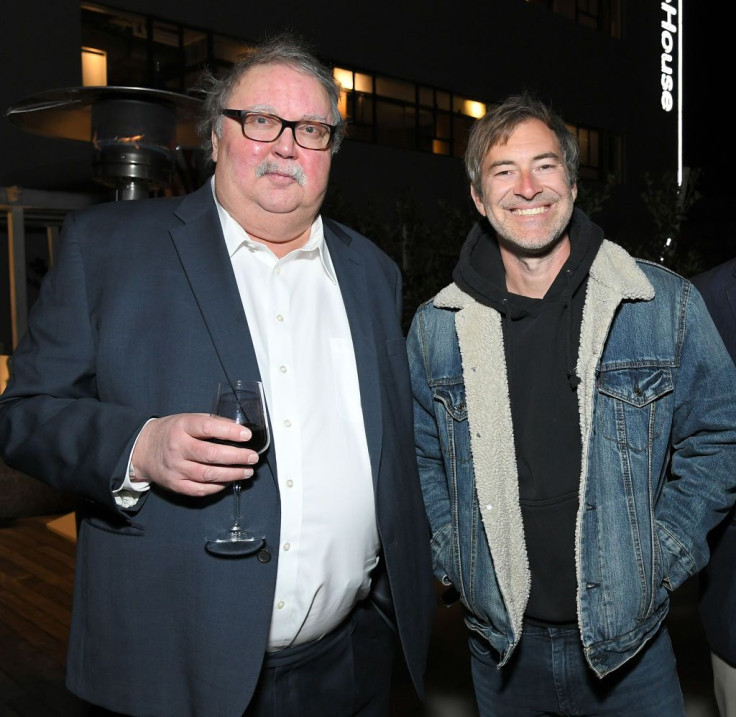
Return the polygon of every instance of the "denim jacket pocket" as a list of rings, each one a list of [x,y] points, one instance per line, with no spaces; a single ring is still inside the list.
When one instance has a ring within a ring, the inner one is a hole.
[[[619,584],[625,575],[622,589],[629,597],[620,601],[621,613],[617,605],[611,605],[611,612],[619,617],[613,620],[622,630],[629,610],[636,603],[636,619],[640,622],[647,620],[666,599],[666,592],[662,586],[663,572],[661,549],[653,519],[659,473],[651,474],[652,455],[661,451],[669,430],[670,411],[667,404],[672,399],[674,388],[671,367],[662,365],[638,365],[603,369],[598,377],[597,424],[604,440],[599,447],[598,465],[613,476],[621,476],[621,481],[599,482],[594,502],[600,506],[601,513],[599,519],[607,532],[606,545],[615,545],[618,549],[615,555],[609,555],[601,568],[604,583]]]
[[[657,366],[640,366],[606,369],[601,370],[597,382],[597,389],[602,398],[611,399],[610,404],[604,400],[602,405],[609,407],[599,413],[603,436],[607,439],[626,446],[635,451],[644,451],[651,447],[651,440],[661,435],[663,428],[663,412],[656,411],[657,401],[674,391],[672,371],[669,367]]]
[[[467,425],[468,414],[465,393],[465,387],[462,380],[456,382],[439,384],[433,387],[433,393],[436,409],[436,415],[440,429],[440,439],[443,444],[443,452],[455,473],[460,465],[469,465],[471,461],[470,454],[470,442]],[[453,480],[457,481],[457,476],[453,474]]]
[[[459,382],[455,384],[447,384],[439,385],[434,387],[434,398],[442,404],[452,419],[456,421],[463,421],[467,420],[467,407],[465,397],[465,388],[463,382]]]

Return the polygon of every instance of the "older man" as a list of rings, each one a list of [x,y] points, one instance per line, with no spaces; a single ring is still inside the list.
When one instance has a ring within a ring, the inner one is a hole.
[[[212,180],[187,197],[107,204],[70,217],[64,229],[58,257],[31,315],[28,332],[13,358],[13,377],[0,402],[0,446],[6,463],[79,496],[76,586],[68,662],[67,686],[87,701],[117,713],[179,717],[386,715],[395,643],[400,644],[416,689],[420,690],[434,602],[426,525],[414,459],[409,378],[400,324],[401,280],[397,267],[367,239],[320,215],[332,158],[344,132],[337,106],[339,91],[329,71],[296,41],[279,36],[255,49],[221,80],[209,78],[205,123],[216,167]],[[247,447],[251,432],[226,419],[207,415],[217,382],[260,379],[265,387],[273,440],[262,459]],[[232,509],[231,482],[243,479],[242,520],[264,543],[248,554],[219,555],[206,549],[206,539],[228,527]]]
[[[471,194],[482,219],[470,232],[454,272],[454,282],[418,309],[409,338],[420,476],[433,535],[435,575],[460,593],[469,629],[473,680],[481,716],[630,715],[651,717],[683,715],[683,701],[665,623],[670,592],[705,565],[709,556],[706,536],[733,503],[736,474],[736,371],[699,294],[689,282],[660,266],[632,258],[575,207],[578,147],[562,119],[536,98],[522,94],[508,98],[473,125],[466,155]]]

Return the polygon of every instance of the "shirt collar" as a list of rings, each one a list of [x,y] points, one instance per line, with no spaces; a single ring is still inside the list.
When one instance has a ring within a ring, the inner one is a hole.
[[[246,231],[227,211],[218,201],[215,190],[215,175],[211,179],[211,187],[214,201],[216,205],[228,252],[231,259],[238,250],[244,246],[256,251],[269,250],[265,245],[250,238]],[[337,277],[324,236],[324,230],[321,215],[317,215],[311,227],[310,236],[306,244],[288,255],[299,253],[318,252],[323,269],[333,283],[337,285]]]

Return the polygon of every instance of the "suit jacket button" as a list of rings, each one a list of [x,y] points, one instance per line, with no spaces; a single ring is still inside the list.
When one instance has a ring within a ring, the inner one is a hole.
[[[271,552],[267,549],[260,549],[257,554],[257,560],[262,563],[266,563],[270,562],[271,558]]]

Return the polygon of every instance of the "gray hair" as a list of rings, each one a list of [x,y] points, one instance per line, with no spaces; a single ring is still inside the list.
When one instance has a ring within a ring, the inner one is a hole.
[[[197,128],[205,150],[210,154],[212,149],[211,137],[213,130],[217,137],[221,137],[223,119],[222,110],[226,108],[231,94],[246,72],[255,66],[266,65],[286,65],[317,80],[325,90],[329,99],[332,117],[332,124],[336,125],[331,148],[332,155],[337,152],[345,134],[345,123],[339,111],[340,87],[333,77],[331,70],[313,55],[302,41],[287,32],[272,37],[260,44],[243,52],[235,63],[221,79],[208,70],[203,74],[197,88],[204,96],[202,116]]]
[[[465,166],[468,177],[477,194],[482,197],[482,164],[487,154],[494,145],[506,143],[516,128],[524,122],[533,119],[540,120],[555,133],[560,144],[570,187],[577,182],[579,162],[579,146],[576,138],[567,127],[562,118],[541,101],[528,92],[524,92],[518,95],[509,96],[501,104],[490,110],[472,126],[465,155]]]

